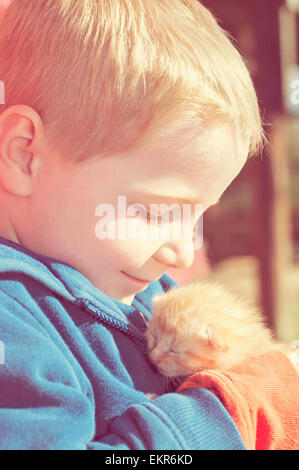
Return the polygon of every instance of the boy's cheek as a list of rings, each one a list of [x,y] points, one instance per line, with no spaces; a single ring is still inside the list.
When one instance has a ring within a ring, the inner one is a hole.
[[[109,240],[101,247],[105,247],[110,254],[109,263],[114,264],[113,260],[115,261],[115,265],[121,268],[121,270],[134,270],[139,267],[143,266],[152,256],[154,252],[146,241],[140,240],[135,240],[128,239],[124,240]]]
[[[96,221],[94,232],[95,238],[103,247],[106,246],[122,255],[122,258],[127,259],[133,258],[143,260],[152,256],[162,243],[157,237],[151,237],[151,236],[148,230],[144,229],[144,224],[140,223],[135,223],[129,218],[123,218],[125,219],[112,220],[107,222],[103,219]]]

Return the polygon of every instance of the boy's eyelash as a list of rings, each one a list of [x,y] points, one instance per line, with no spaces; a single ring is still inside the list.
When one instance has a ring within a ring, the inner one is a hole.
[[[149,222],[152,220],[153,221],[157,221],[160,223],[164,222],[163,221],[162,218],[167,214],[172,212],[170,211],[165,212],[162,214],[157,214],[151,213],[150,209],[146,207],[143,208],[146,210],[139,211],[141,212],[137,215],[145,219]],[[167,222],[166,220],[165,222]],[[138,208],[138,205],[137,206]]]
[[[151,213],[149,209],[145,208],[145,210],[140,211],[138,215],[145,219],[149,222],[152,220],[153,221],[157,221],[162,222],[162,216],[165,214],[157,214]],[[137,206],[138,208],[138,205]]]
[[[150,222],[152,220],[161,222],[162,220],[162,215],[158,214],[159,215],[153,214],[151,214],[150,211],[146,211],[145,216],[146,214],[147,221]]]

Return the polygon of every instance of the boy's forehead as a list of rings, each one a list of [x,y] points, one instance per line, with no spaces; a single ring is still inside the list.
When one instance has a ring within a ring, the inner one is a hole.
[[[202,133],[191,128],[167,128],[149,136],[139,148],[135,148],[130,155],[131,161],[139,171],[141,180],[152,179],[153,185],[160,186],[164,184],[175,185],[178,178],[181,182],[189,185],[200,181],[202,185],[204,179],[211,179],[214,175],[216,179],[218,174],[227,179],[234,178],[246,163],[250,143],[238,138],[228,125],[210,129]]]
[[[209,130],[204,133],[196,135],[194,129],[169,129],[153,134],[137,148],[123,156],[119,156],[110,171],[114,172],[114,182],[116,173],[120,176],[117,187],[129,192],[133,199],[147,197],[148,201],[153,202],[168,202],[171,198],[185,202],[201,203],[206,207],[216,203],[225,190],[240,171],[246,160],[248,149],[243,141],[243,148],[237,146],[231,129],[227,126],[221,128]]]
[[[140,159],[141,166],[157,169],[161,172],[164,170],[194,174],[197,168],[201,171],[216,164],[227,163],[226,167],[243,166],[248,155],[249,143],[237,136],[230,125],[214,126],[201,131],[194,127],[184,127],[177,125],[169,125],[153,131],[143,141],[141,145],[133,149],[129,154],[131,157]]]
[[[175,127],[171,126],[157,129],[132,148],[104,159],[89,159],[83,164],[94,177],[96,186],[100,174],[102,179],[102,189],[109,194],[126,194],[131,203],[137,202],[160,203],[164,202],[195,203],[201,204],[206,208],[217,202],[223,193],[245,164],[250,144],[243,139],[238,140],[230,126],[224,125],[208,129],[200,133],[197,129],[179,126]]]

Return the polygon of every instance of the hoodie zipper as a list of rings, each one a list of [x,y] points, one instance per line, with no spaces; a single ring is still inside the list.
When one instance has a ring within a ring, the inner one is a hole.
[[[122,322],[111,317],[109,314],[98,307],[95,307],[89,300],[80,298],[82,299],[77,299],[85,311],[90,314],[94,317],[102,322],[127,334],[140,342],[145,346],[147,341],[144,335],[141,334],[135,326],[129,326]],[[145,317],[139,312],[143,318]]]

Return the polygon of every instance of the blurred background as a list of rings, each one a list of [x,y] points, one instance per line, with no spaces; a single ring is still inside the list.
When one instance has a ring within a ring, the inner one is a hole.
[[[202,0],[203,4],[213,12],[222,27],[229,32],[235,45],[245,59],[255,84],[270,146],[261,154],[251,158],[239,176],[223,196],[219,204],[210,208],[203,217],[204,247],[196,252],[193,265],[187,270],[172,269],[167,271],[180,285],[198,279],[217,280],[240,295],[249,298],[262,309],[267,323],[279,339],[288,342],[299,339],[299,0]],[[0,14],[7,4],[11,0],[0,0]]]
[[[252,300],[262,309],[267,323],[279,339],[290,342],[299,338],[299,0],[202,0],[203,4],[213,12],[222,27],[229,32],[235,45],[246,60],[255,85],[270,147],[261,154],[250,159],[239,176],[223,196],[219,204],[210,208],[203,216],[204,247],[195,253],[195,259],[192,267],[184,271],[168,270],[169,274],[181,284],[190,281],[203,278],[217,280],[239,294]]]

